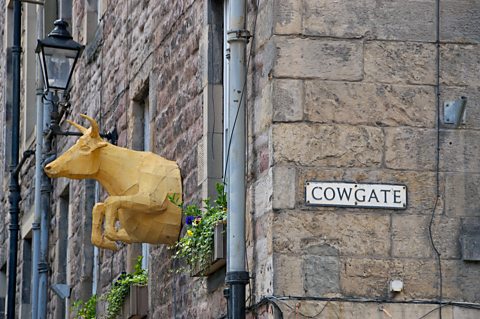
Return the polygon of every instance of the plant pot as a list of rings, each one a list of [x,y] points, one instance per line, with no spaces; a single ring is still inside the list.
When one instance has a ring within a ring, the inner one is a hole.
[[[198,277],[207,276],[215,272],[221,268],[226,264],[226,223],[222,222],[215,225],[214,232],[214,244],[213,246],[210,265],[204,269],[200,269],[200,267],[195,267],[191,272],[191,277]]]
[[[147,318],[148,310],[148,286],[139,286],[131,285],[129,295],[127,296],[123,306],[122,313],[124,314],[123,318],[132,319],[140,319]]]

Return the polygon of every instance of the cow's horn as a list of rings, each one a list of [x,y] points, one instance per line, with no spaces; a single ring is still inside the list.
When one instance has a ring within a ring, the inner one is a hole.
[[[67,119],[66,121],[70,124],[76,128],[83,134],[86,134],[84,133],[88,130],[86,128],[74,122]]]
[[[91,134],[90,132],[91,137],[98,137],[100,136],[99,132],[99,128],[97,122],[92,118],[86,115],[82,114],[79,115],[81,116],[89,121],[91,125]]]

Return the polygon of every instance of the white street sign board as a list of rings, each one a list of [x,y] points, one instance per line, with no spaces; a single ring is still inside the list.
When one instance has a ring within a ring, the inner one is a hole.
[[[310,181],[305,183],[305,200],[307,205],[326,206],[369,208],[407,209],[407,187],[403,185],[377,184],[365,184],[342,182],[322,182]]]

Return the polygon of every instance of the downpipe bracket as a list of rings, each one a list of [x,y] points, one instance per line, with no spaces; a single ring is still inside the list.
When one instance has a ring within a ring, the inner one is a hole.
[[[227,42],[232,43],[230,42],[241,41],[248,43],[250,38],[252,38],[252,37],[251,33],[247,30],[243,29],[239,29],[241,30],[232,30],[227,32]]]
[[[242,284],[246,285],[249,281],[250,277],[249,278],[249,273],[245,271],[237,271],[233,272],[228,272],[226,273],[225,282],[230,285]]]
[[[48,273],[49,268],[48,263],[44,262],[40,262],[39,261],[38,266],[39,273]]]

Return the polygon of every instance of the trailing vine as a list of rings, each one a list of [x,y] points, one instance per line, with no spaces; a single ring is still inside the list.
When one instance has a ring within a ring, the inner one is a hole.
[[[83,301],[79,300],[74,302],[72,306],[72,310],[73,310],[75,314],[74,319],[96,319],[96,315],[97,295],[93,294],[87,301]]]
[[[204,205],[203,210],[197,205],[191,205],[184,207],[183,204],[177,202],[175,197],[169,197],[170,201],[182,208],[183,213],[186,217],[186,234],[170,248],[175,250],[174,259],[185,261],[186,267],[181,267],[175,271],[176,273],[194,270],[200,270],[200,274],[203,274],[211,264],[214,241],[214,229],[216,224],[226,221],[227,215],[227,202],[226,195],[223,184],[216,184],[217,195],[217,199],[212,202],[210,199],[203,200]]]
[[[139,286],[143,286],[147,285],[148,281],[148,274],[146,270],[142,268],[142,256],[139,256],[135,265],[135,269],[133,273],[126,273],[122,274],[112,286],[111,288],[102,298],[107,301],[106,319],[115,319],[120,312],[125,299],[128,294],[130,290],[130,286],[134,285]]]
[[[97,319],[96,309],[98,300],[105,300],[107,303],[106,313],[99,318],[106,319],[115,319],[121,311],[124,301],[129,293],[131,285],[140,286],[145,286],[148,282],[148,274],[146,270],[142,269],[142,261],[143,257],[139,256],[135,265],[135,269],[133,273],[124,273],[113,283],[111,288],[103,295],[97,298],[97,295],[94,295],[86,301],[75,301],[73,304],[72,309],[75,313],[74,319]]]

